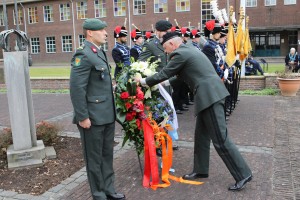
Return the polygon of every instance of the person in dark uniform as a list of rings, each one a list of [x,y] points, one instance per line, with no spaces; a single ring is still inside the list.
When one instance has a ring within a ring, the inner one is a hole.
[[[127,36],[128,34],[126,28],[123,26],[117,26],[114,31],[114,38],[116,38],[116,42],[115,46],[112,51],[112,56],[114,61],[116,65],[114,76],[116,79],[116,77],[123,67],[129,66],[131,64],[130,59],[130,49],[126,44],[127,40]]]
[[[182,179],[191,180],[201,178],[207,178],[209,175],[209,166],[210,144],[211,139],[217,152],[234,178],[236,183],[227,188],[232,191],[238,191],[244,188],[247,182],[252,181],[252,172],[238,150],[234,143],[230,139],[227,129],[224,112],[224,100],[229,94],[224,85],[216,73],[210,61],[201,51],[197,51],[190,46],[182,44],[182,40],[175,32],[171,32],[164,35],[162,43],[166,52],[170,54],[170,60],[167,65],[158,73],[145,79],[135,79],[143,85],[152,86],[166,80],[175,75],[179,78],[184,80],[190,85],[194,92],[195,96],[195,115],[197,115],[195,133],[194,156],[194,168],[192,173],[184,175]]]
[[[191,35],[190,29],[186,27],[182,27],[180,30],[182,39],[183,39],[183,43],[187,44],[190,38],[190,33]]]
[[[131,38],[134,43],[134,45],[130,50],[130,56],[134,58],[135,61],[138,60],[139,56],[140,55],[142,51],[142,47],[144,40],[143,35],[142,37],[142,32],[140,30],[136,29],[131,32]]]
[[[222,59],[221,53],[222,51],[218,43],[218,41],[220,38],[222,29],[220,24],[219,24],[217,20],[211,20],[207,22],[205,27],[204,30],[205,37],[209,38],[206,44],[203,48],[202,51],[208,58],[211,62],[215,70],[220,77],[221,78],[223,78],[224,74],[224,66],[219,64]]]
[[[193,29],[191,32],[190,37],[192,41],[192,45],[199,50],[201,50],[200,46],[199,46],[201,34],[200,30],[196,29]]]
[[[154,32],[152,31],[146,31],[144,38],[144,42],[149,42],[154,36]]]
[[[255,72],[255,75],[257,75],[257,71],[258,71],[262,74],[260,75],[264,75],[264,72],[262,68],[258,62],[258,61],[255,60],[252,55],[249,55],[246,61],[246,63],[248,66],[252,66],[252,70],[253,69],[255,70],[254,74]]]
[[[116,193],[114,186],[113,152],[116,113],[115,112],[115,106],[110,69],[106,55],[100,45],[105,44],[107,39],[107,33],[105,29],[106,23],[98,19],[86,19],[83,24],[83,31],[85,38],[84,44],[77,49],[71,61],[70,90],[71,101],[74,109],[74,114],[73,123],[76,124],[80,133],[85,161],[88,180],[90,187],[92,196],[94,200],[116,200],[125,199],[125,195]]]

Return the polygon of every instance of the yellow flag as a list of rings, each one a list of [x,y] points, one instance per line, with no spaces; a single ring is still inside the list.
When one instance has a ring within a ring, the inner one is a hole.
[[[243,45],[244,47],[244,32],[242,27],[242,23],[239,23],[237,31],[236,42],[237,53],[239,54],[243,54],[244,52]]]
[[[236,50],[235,35],[232,22],[231,24],[230,22],[229,24],[227,38],[227,53],[225,59],[225,60],[228,66],[230,67],[235,63],[236,59]]]
[[[249,54],[252,49],[249,35],[249,30],[250,29],[246,28],[244,38],[243,54],[240,54],[240,60],[243,61]]]

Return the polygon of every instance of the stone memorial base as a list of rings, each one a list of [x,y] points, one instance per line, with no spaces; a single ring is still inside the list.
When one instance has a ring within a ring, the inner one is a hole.
[[[8,168],[11,169],[17,169],[27,167],[33,167],[42,166],[43,164],[43,160],[46,156],[46,153],[44,144],[42,140],[38,140],[37,142],[37,146],[29,149],[21,150],[14,150],[14,149],[13,145],[10,145],[7,149],[7,154]]]

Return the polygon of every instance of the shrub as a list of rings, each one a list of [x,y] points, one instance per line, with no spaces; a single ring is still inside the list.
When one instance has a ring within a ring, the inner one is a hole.
[[[6,151],[7,147],[13,143],[12,136],[12,132],[10,128],[4,128],[0,133],[0,157],[6,157]]]
[[[38,140],[43,140],[44,144],[47,146],[48,146],[54,143],[58,138],[58,134],[61,130],[61,128],[58,124],[46,122],[47,121],[42,121],[36,125],[36,135]],[[7,147],[12,144],[13,144],[12,134],[12,130],[9,128],[4,128],[0,133],[0,157],[6,157],[6,155]]]
[[[59,133],[61,129],[59,125],[54,123],[50,123],[45,121],[41,121],[43,122],[38,123],[36,127],[36,131],[37,139],[39,140],[43,140],[44,144],[47,146],[51,145],[53,143],[57,140],[58,136],[58,132]]]

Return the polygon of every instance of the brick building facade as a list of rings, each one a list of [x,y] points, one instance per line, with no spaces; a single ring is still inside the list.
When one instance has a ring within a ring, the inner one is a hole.
[[[158,20],[167,18],[175,25],[174,19],[177,19],[180,26],[186,26],[190,25],[195,27],[200,23],[202,28],[204,23],[212,18],[210,7],[210,0],[99,0],[18,0],[18,9],[20,30],[25,31],[30,39],[30,50],[34,62],[69,62],[75,49],[79,47],[83,39],[81,26],[85,18],[92,18],[97,17],[107,22],[108,42],[105,48],[109,57],[111,58],[111,51],[114,46],[113,29],[118,25],[123,25],[126,17],[127,19],[127,29],[131,30],[133,27],[128,25],[133,23],[141,30],[147,31],[152,29],[152,25]],[[300,39],[300,21],[299,2],[296,0],[248,0],[246,5],[246,14],[250,16],[249,28],[256,56],[285,56],[291,47],[296,47],[300,51],[299,45]],[[6,0],[6,9],[8,25],[7,29],[16,29],[14,16],[14,0]],[[238,12],[240,0],[228,0],[226,1],[219,1],[219,8],[227,8],[228,4],[234,6],[237,14]],[[5,30],[4,8],[2,3],[0,7],[0,31]],[[0,58],[4,57],[0,52]],[[238,14],[235,16],[238,20]],[[265,5],[269,3],[272,5]]]

